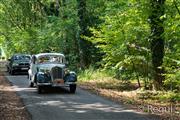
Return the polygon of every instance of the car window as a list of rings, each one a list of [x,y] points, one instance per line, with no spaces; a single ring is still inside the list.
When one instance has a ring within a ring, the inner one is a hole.
[[[64,58],[61,56],[57,56],[53,55],[55,56],[52,55],[50,56],[43,56],[39,57],[38,62],[39,63],[64,63]]]
[[[17,55],[16,57],[15,55],[13,59],[16,60],[30,60],[30,56],[24,55]]]

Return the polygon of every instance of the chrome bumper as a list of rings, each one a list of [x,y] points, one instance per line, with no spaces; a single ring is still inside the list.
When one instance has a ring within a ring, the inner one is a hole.
[[[73,82],[65,82],[64,84],[60,84],[48,83],[37,83],[38,86],[46,86],[59,87],[69,87],[69,86],[77,83]]]

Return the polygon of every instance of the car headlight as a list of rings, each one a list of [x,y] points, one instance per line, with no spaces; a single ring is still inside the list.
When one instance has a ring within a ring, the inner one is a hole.
[[[47,73],[50,72],[50,69],[44,68],[39,68],[39,72]]]
[[[71,71],[67,68],[64,69],[65,74],[69,74],[70,72]]]
[[[20,64],[16,63],[13,63],[12,66],[18,66]]]

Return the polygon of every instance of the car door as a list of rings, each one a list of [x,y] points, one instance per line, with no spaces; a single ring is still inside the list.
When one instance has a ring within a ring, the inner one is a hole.
[[[14,56],[12,56],[9,60],[9,69],[11,72],[12,68],[14,59]]]
[[[34,79],[37,72],[36,58],[37,57],[33,56],[32,57],[30,65],[30,68],[28,72],[29,74],[29,76],[34,83]]]
[[[7,70],[9,73],[10,69],[10,65],[11,59],[10,57],[7,61],[6,68],[7,66]]]

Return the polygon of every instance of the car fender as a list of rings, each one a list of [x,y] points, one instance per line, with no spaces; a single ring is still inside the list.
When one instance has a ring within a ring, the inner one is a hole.
[[[76,82],[77,80],[77,76],[75,72],[74,71],[70,71],[69,73],[64,76],[64,80],[67,82]]]
[[[49,73],[38,72],[36,75],[37,84],[38,83],[42,83],[51,82],[51,77]]]

